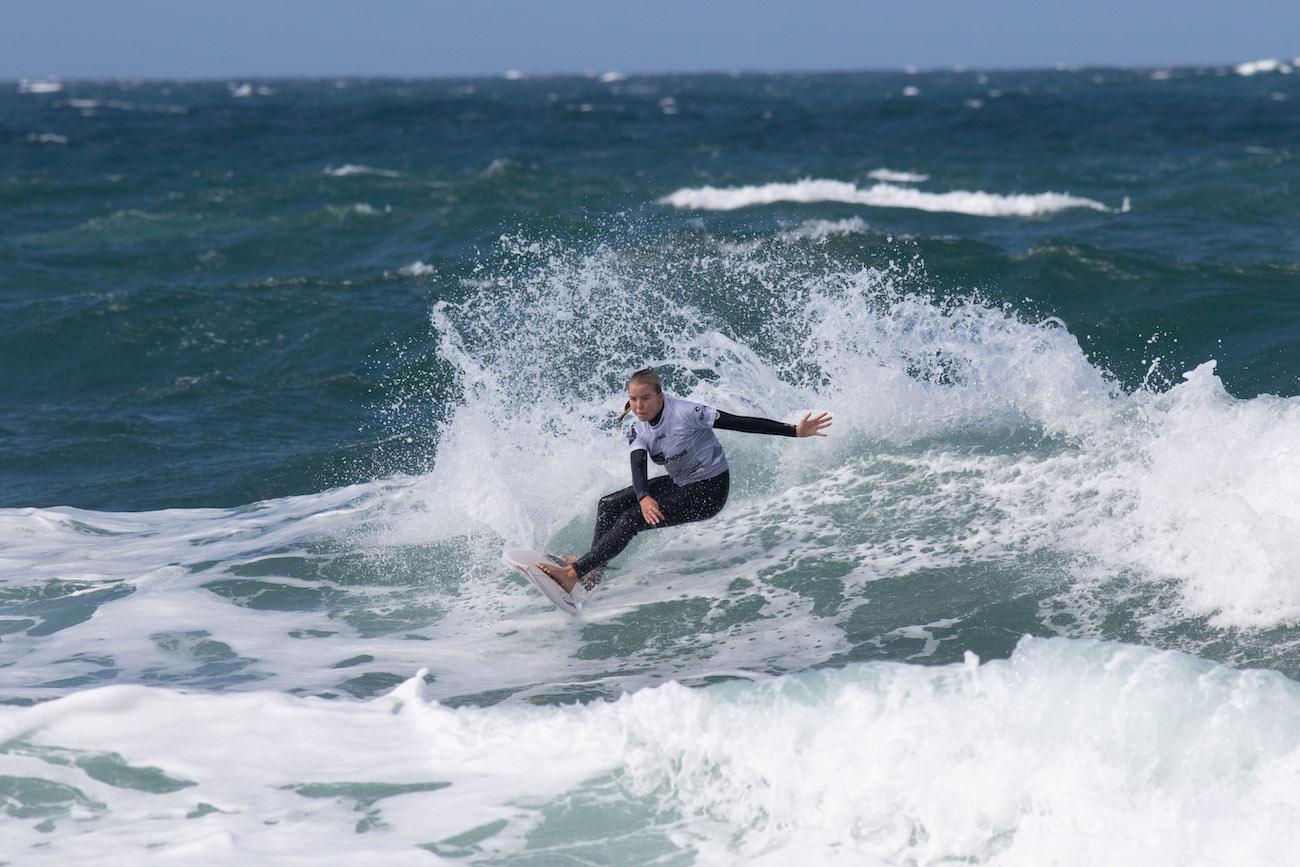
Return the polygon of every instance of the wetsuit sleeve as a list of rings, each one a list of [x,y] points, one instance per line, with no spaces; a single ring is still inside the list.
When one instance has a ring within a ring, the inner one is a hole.
[[[644,497],[648,495],[648,452],[644,449],[635,449],[631,454],[632,485],[638,502]]]
[[[648,446],[640,437],[635,425],[627,428],[626,435],[627,441],[630,452],[640,449],[648,451]]]
[[[779,422],[765,418],[738,416],[718,410],[713,426],[716,429],[730,430],[748,433],[754,433],[794,437],[798,434],[795,425]]]

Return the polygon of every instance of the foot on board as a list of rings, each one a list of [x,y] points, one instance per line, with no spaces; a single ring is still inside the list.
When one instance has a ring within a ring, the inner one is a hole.
[[[535,564],[538,568],[553,580],[567,593],[571,593],[579,581],[577,573],[572,564],[577,558],[561,558],[569,564],[562,566],[556,563],[540,561]]]

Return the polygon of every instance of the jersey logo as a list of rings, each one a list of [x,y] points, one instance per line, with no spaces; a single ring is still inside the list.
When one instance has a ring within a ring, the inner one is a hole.
[[[661,453],[653,455],[650,458],[657,464],[665,464],[669,462],[678,460],[687,454],[687,450],[683,450],[675,454],[667,456]]]

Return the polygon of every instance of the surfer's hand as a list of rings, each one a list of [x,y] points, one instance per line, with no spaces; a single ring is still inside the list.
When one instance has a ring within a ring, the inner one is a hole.
[[[831,426],[832,422],[831,416],[827,412],[823,412],[813,419],[810,413],[806,413],[802,420],[796,425],[796,437],[802,437],[817,436],[824,437],[828,435],[822,431]]]
[[[654,526],[663,521],[663,514],[656,500],[648,495],[640,499],[640,506],[643,517],[647,524]]]

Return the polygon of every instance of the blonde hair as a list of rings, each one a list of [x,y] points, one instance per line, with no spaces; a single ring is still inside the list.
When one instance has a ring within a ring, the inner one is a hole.
[[[634,384],[649,384],[654,386],[657,393],[663,393],[662,381],[654,368],[644,368],[633,373],[629,378],[626,386],[630,387]],[[616,423],[621,423],[630,410],[631,406],[630,400],[625,403],[624,408],[617,418]]]

